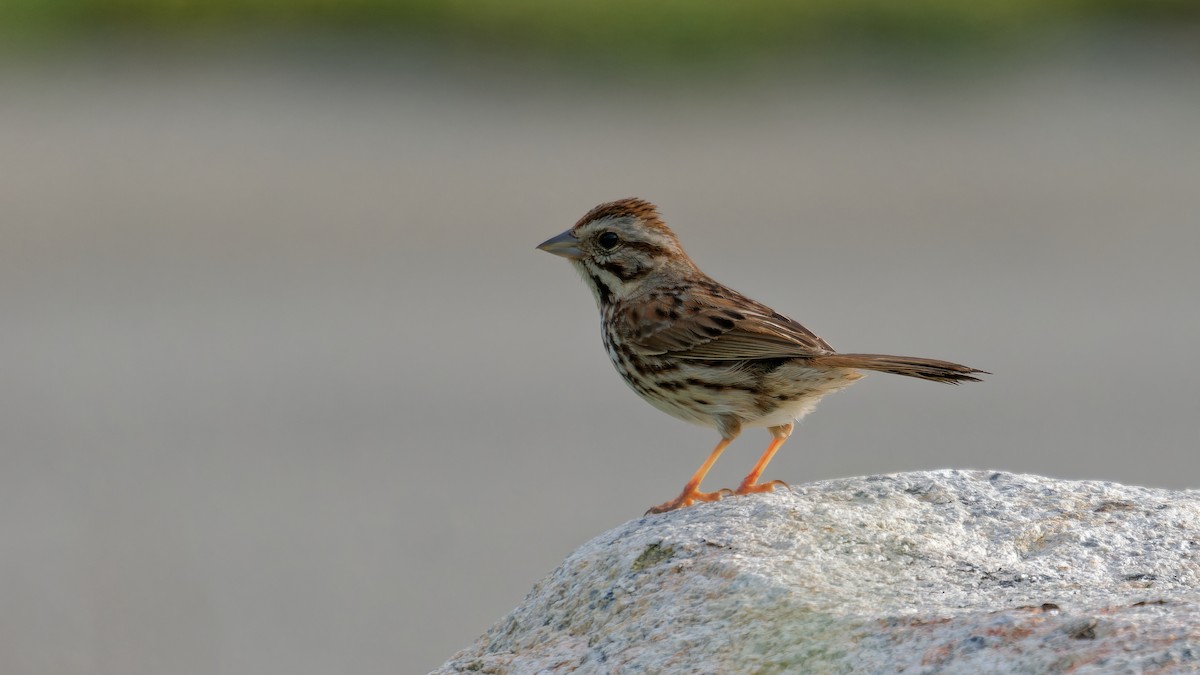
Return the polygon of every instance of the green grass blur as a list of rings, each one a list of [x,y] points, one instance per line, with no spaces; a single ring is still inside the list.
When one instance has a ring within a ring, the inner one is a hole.
[[[151,37],[202,36],[227,31],[285,33],[335,32],[422,40],[454,46],[526,53],[574,62],[621,65],[638,64],[694,65],[721,60],[752,60],[860,44],[921,50],[970,50],[1018,44],[1039,31],[1077,24],[1148,24],[1171,25],[1200,23],[1200,3],[1190,0],[922,0],[745,0],[739,3],[722,0],[576,0],[568,3],[540,0],[114,0],[8,0],[0,4],[0,36],[9,47],[44,46],[111,33]]]

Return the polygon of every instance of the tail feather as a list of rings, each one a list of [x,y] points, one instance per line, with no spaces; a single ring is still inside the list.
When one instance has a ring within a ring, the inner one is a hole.
[[[957,384],[964,381],[981,381],[973,374],[991,374],[986,372],[955,363],[933,359],[874,354],[830,354],[812,358],[813,363],[828,367],[839,367],[872,370],[951,384]]]

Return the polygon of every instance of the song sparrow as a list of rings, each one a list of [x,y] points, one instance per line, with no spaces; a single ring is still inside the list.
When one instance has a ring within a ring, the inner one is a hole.
[[[746,494],[772,490],[779,481],[759,483],[760,474],[793,430],[794,422],[813,410],[820,398],[862,378],[859,368],[954,384],[979,380],[973,375],[987,372],[941,360],[873,354],[838,354],[825,341],[795,321],[711,279],[697,268],[650,202],[631,198],[597,205],[568,230],[536,247],[569,259],[591,289],[601,313],[603,343],[617,371],[633,390],[655,407],[680,419],[716,428],[722,438],[676,498],[646,512],[659,513],[732,494]],[[744,427],[767,427],[774,438],[736,491],[699,492],[700,483],[721,453]]]

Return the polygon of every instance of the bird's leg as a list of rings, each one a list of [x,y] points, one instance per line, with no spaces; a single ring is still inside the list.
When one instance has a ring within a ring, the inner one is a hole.
[[[782,481],[776,480],[761,484],[757,482],[763,471],[778,450],[790,435],[794,427],[794,422],[769,428],[773,436],[772,441],[749,474],[745,477],[735,494],[740,495],[770,491],[777,485],[788,486]]]
[[[700,492],[698,489],[702,481],[720,455],[734,438],[723,438],[712,451],[706,460],[687,483],[679,496],[675,499],[649,509],[646,514],[665,512],[691,505],[697,501],[715,501],[721,499],[724,494],[730,492],[727,488],[715,492],[707,493]]]

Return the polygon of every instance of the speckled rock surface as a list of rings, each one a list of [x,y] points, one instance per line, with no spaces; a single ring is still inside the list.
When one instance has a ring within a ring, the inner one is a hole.
[[[1049,673],[1195,672],[1200,669],[1200,491],[1172,491],[981,471],[937,471],[827,481],[762,495],[734,498],[631,521],[586,543],[533,588],[520,606],[435,672],[528,673],[794,672]]]

